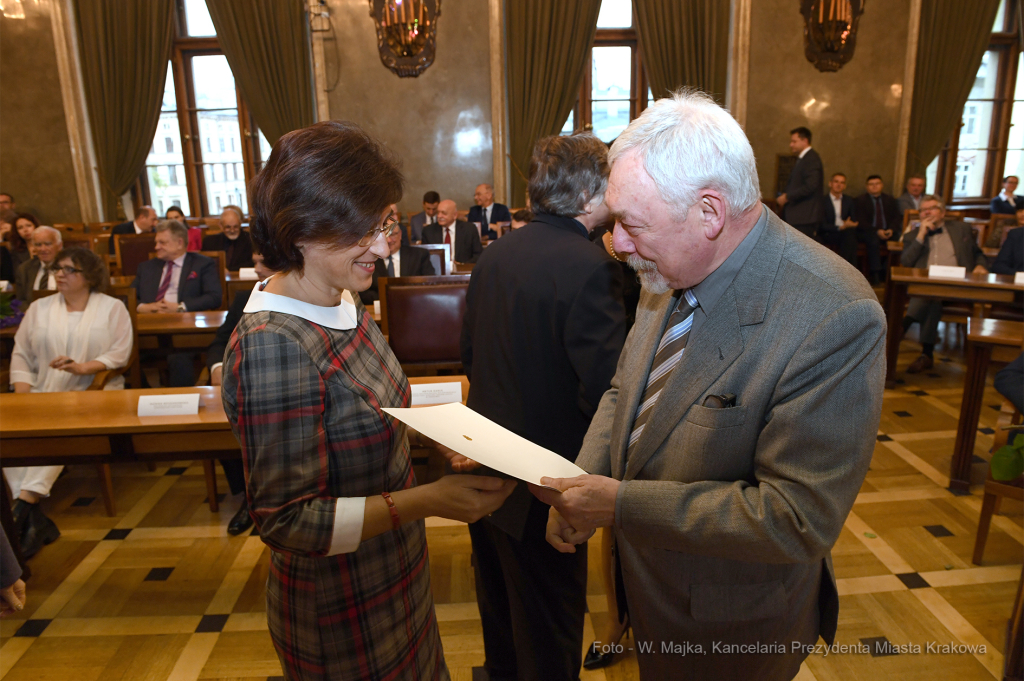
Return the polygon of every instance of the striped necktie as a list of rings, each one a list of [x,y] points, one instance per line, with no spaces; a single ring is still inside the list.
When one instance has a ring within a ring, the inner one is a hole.
[[[682,358],[692,324],[694,311],[700,305],[689,288],[684,293],[683,298],[669,319],[666,328],[651,366],[646,385],[634,422],[627,449],[627,459],[631,455],[662,390],[667,383],[672,371]]]

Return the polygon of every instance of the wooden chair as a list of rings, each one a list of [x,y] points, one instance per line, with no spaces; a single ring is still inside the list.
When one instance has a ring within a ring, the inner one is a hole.
[[[475,263],[455,263],[453,269],[453,274],[457,274],[470,273],[474,268]]]
[[[990,471],[985,482],[982,508],[977,532],[972,561],[976,565],[982,565],[984,549],[993,516],[999,512],[999,506],[1004,497],[1024,502],[1024,479],[1020,478],[1013,481],[997,481],[992,478]],[[1021,432],[1020,430],[1002,430],[1003,425],[1017,425],[1021,424],[1021,416],[1008,401],[1004,400],[999,421],[999,428],[995,434],[992,452],[1006,444],[1008,437]]]
[[[116,266],[119,274],[125,276],[136,276],[138,265],[149,259],[155,247],[155,233],[133,235],[114,235],[115,244]]]
[[[224,310],[228,309],[230,302],[228,295],[228,290],[225,284],[226,266],[226,253],[222,251],[197,251],[198,254],[212,258],[217,262],[218,274],[218,280],[221,284],[222,294],[222,301],[220,309]]]
[[[468,209],[466,210],[461,210],[457,211],[457,219],[461,221],[466,221],[468,217],[469,211]]]
[[[65,234],[80,233],[85,233],[86,229],[85,223],[54,223],[53,228]]]
[[[122,223],[114,221],[116,222],[98,222],[88,223],[85,230],[89,233],[103,234],[104,233],[109,235],[113,228],[115,226]]]
[[[1017,227],[1016,216],[1002,215],[996,215],[992,216],[989,220],[983,236],[979,241],[979,246],[985,248],[1000,249],[1005,241],[1010,230]]]
[[[381,307],[381,329],[405,371],[462,370],[460,342],[462,324],[466,306],[465,301],[470,278],[469,273],[452,276],[380,278],[378,283]]]
[[[429,253],[429,257],[435,271],[440,277],[449,274],[449,269],[451,261],[451,244],[424,244],[415,247],[426,249]]]
[[[86,390],[103,390],[109,381],[116,376],[127,374],[131,387],[136,388],[141,387],[141,372],[139,356],[139,339],[136,307],[137,303],[136,292],[134,288],[126,287],[111,287],[106,294],[119,299],[126,305],[131,320],[133,340],[132,349],[128,364],[123,367],[111,370],[105,370],[96,374],[92,383]],[[113,494],[110,464],[96,464],[106,512],[110,516],[116,516],[116,507]]]

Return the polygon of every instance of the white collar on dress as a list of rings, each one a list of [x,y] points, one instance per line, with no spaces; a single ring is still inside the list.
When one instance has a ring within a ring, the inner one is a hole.
[[[244,309],[244,313],[252,313],[264,311],[270,311],[297,316],[324,327],[340,330],[351,330],[357,326],[358,316],[351,293],[347,290],[343,292],[340,304],[332,307],[317,306],[292,298],[267,292],[261,289],[271,278],[261,282],[257,282]]]

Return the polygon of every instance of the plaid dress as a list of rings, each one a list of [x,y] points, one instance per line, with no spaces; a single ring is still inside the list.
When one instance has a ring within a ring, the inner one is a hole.
[[[411,392],[402,369],[370,316],[358,304],[359,324],[352,330],[331,329],[287,313],[263,311],[244,314],[225,353],[222,395],[226,412],[241,445],[250,511],[263,541],[273,549],[267,589],[268,623],[272,639],[288,679],[448,679],[433,605],[423,520],[363,541],[355,552],[329,556],[335,513],[335,498],[372,496],[415,486],[404,425],[381,413],[381,407],[408,407]]]

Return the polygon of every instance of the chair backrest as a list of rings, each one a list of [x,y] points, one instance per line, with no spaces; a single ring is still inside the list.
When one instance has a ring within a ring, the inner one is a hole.
[[[453,273],[456,274],[465,273],[469,273],[473,270],[475,263],[454,263]]]
[[[466,210],[461,210],[457,211],[457,219],[461,221],[466,221],[468,217],[469,211],[468,209]]]
[[[405,366],[429,369],[461,369],[460,339],[466,304],[466,294],[470,279],[469,274],[447,276],[380,278],[378,282],[381,306],[381,328],[397,358]]]
[[[92,251],[93,249],[93,240],[91,236],[83,233],[64,233],[62,236],[62,242],[63,248],[81,248]]]
[[[911,209],[905,211],[903,215],[903,233],[906,233],[910,227],[911,223],[919,220],[919,211],[915,209]]]
[[[87,223],[86,230],[89,233],[104,233],[108,234],[112,231],[113,227],[119,224],[118,222],[96,222],[92,223]]]
[[[137,307],[137,293],[135,289],[129,286],[110,286],[106,293],[112,297],[119,299],[125,304],[131,320],[133,339],[132,351],[130,356],[128,368],[125,373],[131,388],[137,389],[142,388],[141,381],[141,370],[139,354],[140,344],[138,328]]]
[[[55,223],[53,227],[64,234],[75,233],[83,233],[86,231],[86,227],[85,223]]]
[[[138,266],[143,262],[149,259],[151,253],[155,247],[155,233],[142,234],[114,235],[117,267],[121,275],[130,276],[136,275]]]
[[[431,264],[432,264],[436,273],[443,276],[449,273],[451,261],[451,244],[424,244],[415,247],[426,249],[428,251]]]
[[[983,242],[979,244],[982,248],[1001,248],[1006,239],[1009,230],[1017,227],[1015,215],[996,215],[991,216],[984,234]]]

